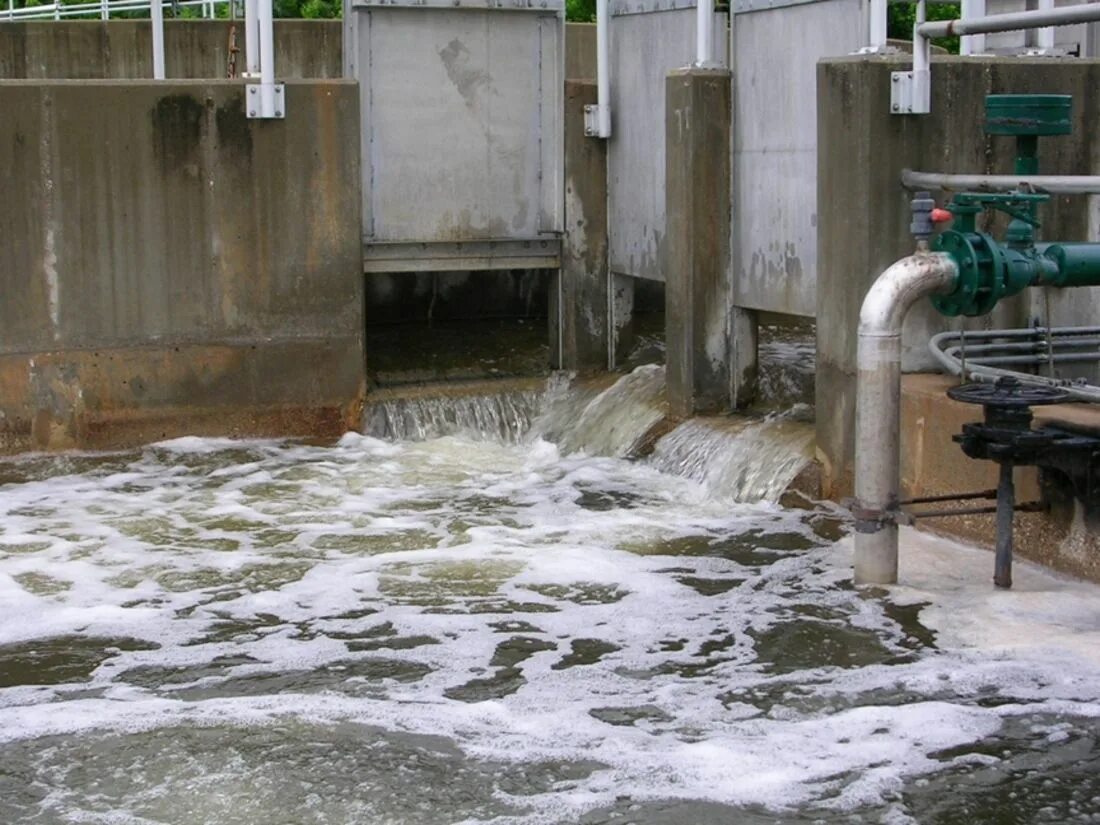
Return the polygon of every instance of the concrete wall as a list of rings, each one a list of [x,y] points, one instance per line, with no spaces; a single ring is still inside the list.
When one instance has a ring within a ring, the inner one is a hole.
[[[39,79],[152,78],[151,34],[148,20],[115,20],[111,21],[53,21],[0,23],[0,79],[34,78]],[[245,69],[243,21],[170,20],[165,23],[165,75],[170,78],[227,78],[230,32],[235,26],[239,51],[236,58],[238,74]],[[274,23],[276,72],[280,78],[337,78],[341,76],[341,27],[339,21],[301,20],[281,20]]]
[[[186,433],[332,435],[356,425],[364,388],[362,293],[358,200],[358,108],[356,85],[344,81],[288,83],[285,121],[249,121],[244,114],[242,84],[223,80],[201,83],[12,81],[0,83],[0,190],[0,450],[121,445]]]
[[[1074,94],[1074,135],[1040,140],[1041,171],[1051,174],[1096,174],[1100,167],[1100,101],[1094,93],[1100,82],[1100,61],[1007,58],[995,59],[940,58],[933,65],[932,115],[898,116],[889,114],[890,72],[908,64],[897,58],[846,58],[822,62],[818,72],[818,112],[819,134],[818,199],[817,394],[818,446],[824,469],[825,493],[837,497],[850,491],[854,422],[856,338],[859,307],[868,288],[884,267],[913,250],[909,230],[909,196],[898,181],[903,168],[947,172],[1012,172],[1013,139],[986,137],[981,126],[985,95],[993,92]],[[1049,316],[1041,295],[1026,295],[1003,304],[992,315],[968,322],[973,329],[1026,325],[1034,314],[1059,326],[1083,315],[1096,319],[1100,302],[1096,290],[1079,290],[1052,297]],[[1100,223],[1088,198],[1058,197],[1044,208],[1042,238],[1087,241]],[[932,368],[924,346],[932,332],[956,326],[924,304],[912,311],[906,327],[905,369],[915,372]]]
[[[148,78],[152,76],[151,37],[147,20],[6,22],[0,21],[0,79]],[[244,71],[244,35],[242,21],[168,20],[165,27],[166,74],[170,78],[222,78],[227,74],[230,28],[236,25],[238,49],[237,61],[238,71]],[[277,20],[274,27],[276,42],[276,73],[281,78],[339,78],[342,71],[342,37],[340,20]],[[567,24],[566,78],[595,78],[595,27],[591,24]]]

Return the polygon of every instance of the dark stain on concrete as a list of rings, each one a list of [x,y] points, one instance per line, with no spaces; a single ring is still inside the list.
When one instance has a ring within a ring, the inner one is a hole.
[[[240,93],[235,95],[216,109],[215,122],[218,146],[242,159],[251,159],[253,148],[251,126],[244,109],[244,94]]]
[[[449,78],[464,100],[466,106],[473,111],[478,107],[478,92],[490,84],[491,79],[488,73],[470,65],[471,57],[469,50],[457,37],[438,53]]]
[[[203,104],[193,96],[185,94],[164,96],[158,100],[152,112],[155,154],[163,170],[167,172],[186,171],[188,167],[195,167],[199,162],[202,127],[205,111]]]

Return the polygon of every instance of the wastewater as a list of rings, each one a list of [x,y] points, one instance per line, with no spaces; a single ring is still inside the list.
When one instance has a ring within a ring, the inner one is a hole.
[[[810,460],[809,427],[798,410],[748,421],[701,420],[655,430],[663,397],[663,371],[646,365],[612,385],[552,380],[540,390],[518,389],[508,398],[426,400],[368,411],[366,434],[347,434],[335,444],[184,438],[113,454],[32,455],[0,461],[0,822],[105,824],[540,823],[1100,823],[1100,589],[1020,563],[1013,592],[992,591],[987,553],[906,531],[901,585],[888,591],[853,588],[847,519],[836,508],[784,491]]]

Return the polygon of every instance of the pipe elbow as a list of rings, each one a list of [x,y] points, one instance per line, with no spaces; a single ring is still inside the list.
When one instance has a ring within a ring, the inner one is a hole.
[[[914,304],[923,297],[949,291],[954,285],[959,271],[952,257],[946,253],[936,252],[922,252],[897,261],[883,272],[875,281],[865,298],[860,311],[859,336],[884,337],[900,335],[905,317]]]

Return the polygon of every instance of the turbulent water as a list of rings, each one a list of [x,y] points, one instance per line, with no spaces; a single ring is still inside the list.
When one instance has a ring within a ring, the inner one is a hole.
[[[688,458],[688,435],[716,449],[710,435],[680,430],[644,462],[566,449],[534,435],[525,440],[465,435],[397,442],[350,434],[334,446],[182,439],[123,454],[32,457],[0,462],[0,822],[7,823],[636,823],[1050,823],[1100,822],[1100,590],[1018,565],[1014,592],[992,591],[989,554],[905,534],[902,586],[889,593],[852,589],[844,522],[832,508],[786,509],[772,503],[736,503],[717,479],[736,479],[732,463],[708,473]],[[626,421],[600,444],[626,443],[633,433]],[[557,399],[585,411],[604,391],[593,389],[584,400]],[[724,445],[761,433],[724,432]]]

